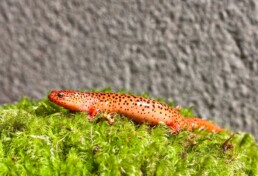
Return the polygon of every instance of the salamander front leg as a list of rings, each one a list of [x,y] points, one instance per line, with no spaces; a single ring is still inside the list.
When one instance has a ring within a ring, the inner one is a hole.
[[[116,113],[112,113],[104,112],[103,114],[103,118],[111,125],[115,124],[114,123],[114,118],[113,118]]]

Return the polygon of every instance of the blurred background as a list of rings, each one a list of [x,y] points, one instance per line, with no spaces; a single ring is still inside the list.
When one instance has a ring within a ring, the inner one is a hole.
[[[35,99],[45,98],[51,89],[81,89],[90,90],[94,88],[104,88],[108,86],[115,90],[123,88],[136,93],[149,92],[151,97],[162,97],[168,100],[174,100],[175,104],[184,107],[193,106],[194,113],[199,117],[211,119],[220,125],[235,131],[244,131],[252,133],[258,138],[258,8],[258,0],[223,0],[219,1],[205,0],[175,0],[171,1],[143,0],[105,0],[72,0],[68,1],[60,0],[1,0],[0,7],[0,104],[13,103],[25,96]]]

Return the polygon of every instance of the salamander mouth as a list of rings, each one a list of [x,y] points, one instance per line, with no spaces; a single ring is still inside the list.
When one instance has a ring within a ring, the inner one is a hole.
[[[55,90],[51,91],[52,92],[48,95],[48,99],[53,102],[55,102],[57,98],[56,97],[59,91]]]
[[[54,90],[48,95],[48,99],[52,102],[67,109],[74,110],[74,111],[78,111],[78,107],[77,106],[74,102],[69,99],[69,95],[66,95],[66,91],[68,93],[72,93],[72,91],[68,90]]]
[[[58,105],[63,106],[67,104],[64,100],[65,100],[64,97],[65,97],[63,92],[61,91],[54,90],[48,95],[48,99],[52,102]]]

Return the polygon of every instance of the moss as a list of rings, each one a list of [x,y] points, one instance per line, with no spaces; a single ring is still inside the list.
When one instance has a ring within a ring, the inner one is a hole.
[[[9,105],[5,105],[0,108],[0,175],[258,175],[258,147],[252,135],[244,133],[239,133],[232,135],[228,131],[223,133],[215,134],[197,130],[193,132],[183,131],[178,134],[170,134],[168,127],[161,125],[154,127],[150,127],[144,124],[135,124],[130,120],[122,116],[115,116],[115,123],[112,127],[105,121],[101,120],[101,115],[92,121],[85,119],[87,113],[72,113],[50,102],[46,99],[35,101],[24,98],[17,103]],[[192,115],[191,108],[183,108],[181,112],[188,116]],[[107,89],[104,91],[111,91]]]

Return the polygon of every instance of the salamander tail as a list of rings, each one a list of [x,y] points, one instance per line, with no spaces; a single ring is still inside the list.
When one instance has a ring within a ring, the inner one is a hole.
[[[187,124],[186,126],[187,130],[190,130],[191,131],[196,128],[204,129],[211,132],[215,133],[225,131],[222,128],[206,120],[199,118],[185,118],[186,124]]]

